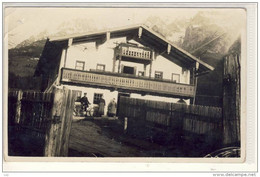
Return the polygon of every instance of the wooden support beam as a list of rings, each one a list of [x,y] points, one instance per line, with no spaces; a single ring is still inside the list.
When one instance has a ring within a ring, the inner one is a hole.
[[[193,102],[193,106],[195,103],[196,97],[197,85],[197,81],[198,77],[195,77],[195,81],[193,82],[195,82],[194,86],[195,84],[194,91],[194,95]]]
[[[121,57],[122,59],[121,55],[119,55],[118,68],[118,73],[120,73],[121,65]]]
[[[155,59],[158,55],[155,54],[155,51],[152,51],[152,61],[155,60]]]
[[[153,50],[152,55],[152,59],[150,64],[149,77],[150,78],[151,78],[152,72],[152,64],[154,59],[155,61],[155,52]]]
[[[114,52],[113,61],[112,72],[115,72],[115,68],[116,60],[116,55],[117,53],[115,49]]]
[[[73,38],[69,38],[68,43],[68,47],[72,46],[73,40]]]
[[[197,85],[197,81],[198,77],[195,77],[197,72],[199,68],[199,64],[197,61],[195,64],[195,68],[193,68],[193,80],[195,88],[194,86],[194,92],[193,105],[195,104],[196,99]]]
[[[147,64],[144,64],[144,76],[146,76],[146,72]]]
[[[167,49],[167,53],[170,54],[171,50],[171,46],[172,45],[168,44]]]
[[[110,32],[107,32],[106,35],[106,41],[110,40]]]
[[[196,73],[198,71],[199,67],[200,63],[199,65],[199,62],[196,62]]]
[[[142,27],[139,27],[138,32],[138,38],[141,38],[142,34],[142,29],[143,31]]]
[[[190,85],[195,85],[195,67],[192,67],[190,70]],[[190,99],[190,104],[196,103],[195,102],[195,98],[194,97]]]

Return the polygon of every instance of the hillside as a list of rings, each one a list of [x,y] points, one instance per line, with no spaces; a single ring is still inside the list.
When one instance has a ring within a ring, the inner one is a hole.
[[[46,42],[46,39],[39,39],[41,40],[33,41],[24,41],[23,44],[19,44],[16,48],[11,49],[10,48],[8,52],[9,58],[9,60],[11,60],[16,57],[19,56],[25,56],[33,58],[39,58],[41,54],[43,49]]]

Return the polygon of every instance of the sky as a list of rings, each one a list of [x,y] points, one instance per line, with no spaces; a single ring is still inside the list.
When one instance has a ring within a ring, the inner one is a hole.
[[[182,19],[187,20],[191,18],[200,11],[209,12],[215,22],[219,23],[228,30],[238,30],[244,25],[241,17],[245,16],[245,11],[240,9],[210,9],[206,8],[202,9],[198,8],[60,8],[26,7],[28,8],[20,7],[6,7],[4,12],[5,22],[5,38],[9,38],[14,45],[16,45],[32,36],[37,36],[41,31],[46,31],[51,34],[57,32],[59,26],[63,23],[69,22],[78,19],[87,20],[94,24],[96,28],[101,29],[125,26],[127,25],[144,23],[147,18],[151,16],[157,16],[164,20],[165,24],[170,23],[177,19]]]

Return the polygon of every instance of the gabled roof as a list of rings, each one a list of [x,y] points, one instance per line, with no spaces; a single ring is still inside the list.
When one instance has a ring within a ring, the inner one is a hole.
[[[173,62],[182,67],[189,68],[194,67],[197,61],[199,64],[199,72],[207,72],[215,69],[208,64],[184,50],[174,44],[161,35],[155,32],[147,26],[143,25],[133,25],[124,27],[105,30],[88,33],[82,34],[70,35],[62,37],[53,37],[49,39],[49,42],[63,44],[67,45],[70,39],[72,39],[72,45],[77,43],[94,41],[102,43],[106,37],[109,32],[110,38],[127,37],[128,40],[132,39],[142,44],[143,45],[151,48],[161,55]]]

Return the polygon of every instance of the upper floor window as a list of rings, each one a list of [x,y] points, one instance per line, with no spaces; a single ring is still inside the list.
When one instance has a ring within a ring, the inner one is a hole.
[[[85,62],[81,61],[76,61],[76,64],[75,69],[80,70],[84,70]]]
[[[105,71],[105,65],[103,64],[97,64],[96,70],[103,71]]]
[[[179,83],[180,81],[180,74],[178,74],[172,73],[172,81],[176,83]]]
[[[158,79],[162,79],[163,77],[163,72],[159,71],[155,71],[155,78]]]

